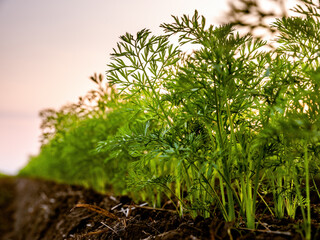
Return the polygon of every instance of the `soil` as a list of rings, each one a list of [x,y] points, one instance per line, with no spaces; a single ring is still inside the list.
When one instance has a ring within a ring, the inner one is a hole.
[[[0,178],[0,239],[7,240],[12,240],[91,239],[142,239],[146,240],[175,239],[187,239],[191,240],[204,239],[214,240],[219,239],[274,239],[278,240],[289,239],[302,239],[298,226],[301,221],[294,222],[288,219],[277,220],[261,209],[257,216],[259,227],[255,230],[246,229],[244,225],[236,225],[231,222],[226,222],[217,216],[213,218],[207,218],[197,217],[193,219],[189,216],[180,217],[172,209],[153,209],[147,206],[135,205],[129,197],[124,196],[116,198],[110,195],[104,195],[83,187],[66,185],[42,180],[14,178]],[[312,207],[313,213],[313,239],[320,239],[319,210],[320,204],[313,203]]]

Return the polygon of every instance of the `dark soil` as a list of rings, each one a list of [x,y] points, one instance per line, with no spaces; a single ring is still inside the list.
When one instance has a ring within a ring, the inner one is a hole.
[[[111,196],[99,194],[93,191],[77,186],[71,186],[40,180],[9,178],[0,178],[0,239],[25,240],[78,239],[143,239],[147,240],[156,239],[208,239],[212,240],[219,239],[302,239],[298,229],[299,222],[293,222],[287,219],[279,220],[274,219],[266,213],[257,215],[260,224],[257,230],[251,230],[237,226],[233,223],[227,223],[217,217],[205,219],[201,217],[194,219],[187,216],[181,218],[171,209],[152,209],[146,206],[137,206],[133,209],[133,204],[128,197],[115,198]],[[318,232],[319,226],[319,205],[313,204],[314,217],[313,232],[313,239],[320,239]]]

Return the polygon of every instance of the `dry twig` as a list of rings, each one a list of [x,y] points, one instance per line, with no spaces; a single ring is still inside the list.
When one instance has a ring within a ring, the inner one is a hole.
[[[95,205],[85,204],[78,204],[74,207],[78,208],[80,207],[85,208],[92,211],[96,212],[112,219],[119,220],[119,217],[112,213],[106,210]]]
[[[150,210],[163,211],[176,213],[178,211],[170,209],[156,208],[146,206],[132,205],[123,205],[123,207],[127,207],[132,209],[137,208]]]

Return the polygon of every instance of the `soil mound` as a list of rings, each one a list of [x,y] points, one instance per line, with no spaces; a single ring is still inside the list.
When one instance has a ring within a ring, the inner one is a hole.
[[[274,223],[264,224],[265,228],[253,231],[243,228],[235,228],[233,223],[227,223],[218,219],[206,219],[199,217],[192,219],[187,216],[181,218],[171,209],[153,209],[147,206],[134,205],[129,197],[116,198],[112,196],[99,194],[94,191],[75,186],[60,184],[48,181],[28,179],[4,178],[0,180],[0,239],[24,240],[79,239],[143,239],[147,240],[156,239],[211,239],[302,239],[300,234],[296,232],[294,224],[283,221],[277,221],[273,219]]]

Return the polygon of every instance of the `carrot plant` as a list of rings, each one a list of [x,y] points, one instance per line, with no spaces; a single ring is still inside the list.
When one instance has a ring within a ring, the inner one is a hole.
[[[235,32],[231,24],[215,27],[206,27],[205,18],[199,16],[197,12],[190,18],[185,15],[181,18],[175,17],[173,24],[162,24],[166,35],[155,37],[145,30],[138,33],[136,38],[129,34],[122,36],[118,48],[114,51],[107,75],[109,82],[117,85],[125,99],[132,101],[136,107],[133,113],[136,119],[125,136],[120,136],[139,157],[133,166],[134,180],[143,179],[150,183],[170,175],[170,181],[159,183],[179,200],[182,212],[185,207],[195,214],[211,215],[210,204],[214,203],[226,220],[231,221],[240,217],[246,219],[247,227],[255,228],[255,213],[261,176],[266,175],[269,188],[275,199],[275,212],[278,217],[284,217],[285,213],[294,219],[297,206],[304,207],[302,193],[297,190],[300,186],[302,168],[307,172],[304,180],[308,180],[309,157],[304,159],[304,164],[300,164],[291,150],[296,149],[296,141],[288,140],[283,128],[283,122],[292,121],[294,113],[311,114],[311,112],[299,107],[306,91],[314,93],[319,89],[317,84],[312,90],[305,75],[308,66],[314,66],[314,71],[318,71],[315,63],[307,65],[289,53],[301,54],[301,50],[309,47],[313,49],[313,61],[318,62],[315,36],[318,29],[314,29],[316,14],[309,10],[313,17],[304,21],[301,17],[278,19],[271,27],[273,32],[278,32],[277,42],[280,46],[275,50],[266,50],[267,42],[255,38],[249,34],[242,36]],[[301,34],[297,34],[292,28],[306,29],[309,20],[310,37],[306,37],[308,42],[307,46],[301,46]],[[170,45],[168,39],[173,35],[178,35],[179,41],[177,48]],[[192,53],[183,53],[182,49],[186,44],[190,47],[194,46]],[[313,99],[312,103],[318,107],[318,99]],[[298,38],[300,42],[294,43],[287,42]],[[184,198],[182,191],[188,191],[188,196]],[[307,155],[308,151],[299,152],[299,154]],[[147,174],[137,168],[147,169]],[[305,195],[308,203],[308,189]],[[304,58],[312,59],[310,54]],[[308,43],[313,38],[314,43]]]

